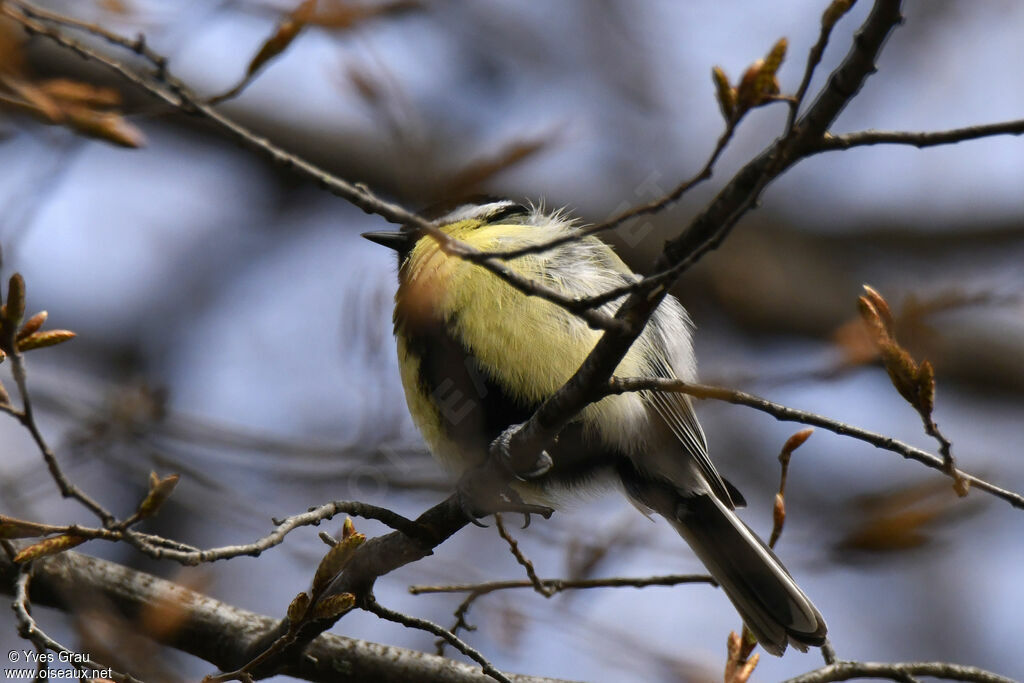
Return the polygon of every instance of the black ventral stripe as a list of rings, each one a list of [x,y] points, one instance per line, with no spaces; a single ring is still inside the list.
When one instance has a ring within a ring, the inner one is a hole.
[[[396,320],[396,333],[405,335],[407,351],[419,360],[418,384],[421,391],[431,396],[441,415],[441,426],[446,436],[470,452],[478,451],[482,462],[492,441],[511,425],[525,422],[540,405],[513,397],[501,384],[495,382],[454,333],[456,319],[420,321],[415,330],[404,327],[402,318]],[[548,450],[555,465],[539,484],[573,487],[614,471],[627,456],[597,440],[592,430],[585,429],[581,422],[573,422],[566,426]]]

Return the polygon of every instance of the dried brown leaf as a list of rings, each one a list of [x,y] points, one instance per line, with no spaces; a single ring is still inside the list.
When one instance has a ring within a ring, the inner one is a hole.
[[[920,547],[932,542],[934,528],[950,516],[967,514],[974,508],[950,493],[947,480],[933,479],[923,483],[903,487],[883,493],[860,498],[855,501],[855,524],[836,545],[839,550],[876,554],[900,552]]]
[[[194,610],[194,593],[204,593],[209,587],[210,575],[200,572],[185,570],[174,577],[174,586],[158,592],[149,599],[138,615],[137,628],[142,634],[159,642],[166,642],[185,627]]]
[[[530,158],[554,144],[558,133],[550,133],[531,140],[516,140],[507,144],[493,156],[472,161],[459,171],[446,183],[443,193],[448,196],[462,196],[468,194],[501,172]]]
[[[422,2],[415,0],[395,0],[370,4],[356,3],[349,0],[334,0],[333,2],[323,3],[308,22],[327,29],[345,30],[350,29],[369,19],[377,17],[395,16],[424,8]]]
[[[116,89],[100,86],[65,78],[54,78],[45,80],[39,82],[39,89],[52,99],[63,103],[76,104],[88,107],[105,108],[113,108],[121,105],[122,101],[121,95]]]
[[[17,28],[13,21],[0,21],[0,75],[7,75],[24,76],[27,70],[24,46],[25,40],[25,33]]]
[[[283,53],[312,18],[316,8],[317,0],[304,0],[278,24],[273,34],[266,39],[248,65],[246,73],[247,78],[251,77],[268,62]]]
[[[46,123],[55,124],[61,123],[64,117],[60,106],[48,95],[29,79],[0,72],[0,85],[18,97],[21,105],[19,109],[36,117]],[[15,106],[19,105],[19,100],[8,100],[7,105]]]
[[[130,123],[118,112],[110,111],[101,111],[80,105],[74,105],[68,104],[63,110],[70,128],[89,137],[100,139],[122,147],[131,148],[138,148],[146,145],[146,139],[142,131]]]

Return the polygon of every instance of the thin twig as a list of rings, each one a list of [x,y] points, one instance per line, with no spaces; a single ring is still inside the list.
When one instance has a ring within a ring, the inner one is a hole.
[[[837,22],[838,17],[830,21],[825,18],[829,16],[826,10],[826,14],[823,18],[818,38],[816,42],[809,52],[801,82],[795,94],[789,102],[790,109],[785,128],[787,137],[792,134],[800,108],[803,102],[814,74],[821,60],[830,38],[832,30]],[[849,4],[851,8],[856,0],[852,0]]]
[[[738,121],[730,121],[718,140],[711,154],[701,169],[693,176],[681,182],[669,193],[656,200],[633,207],[604,222],[584,227],[572,233],[545,241],[514,249],[487,251],[488,256],[504,260],[517,258],[525,255],[545,252],[565,244],[579,240],[587,236],[614,229],[634,218],[661,212],[677,201],[689,190],[712,177],[714,165],[725,149],[735,132]],[[581,298],[577,303],[578,311],[598,307],[604,302],[616,299],[619,295],[608,297],[602,294],[601,303],[595,303],[596,297]],[[628,291],[644,286],[641,280]]]
[[[113,526],[116,522],[115,516],[68,479],[60,466],[55,454],[44,438],[35,420],[33,408],[27,383],[23,354],[13,345],[9,355],[11,362],[11,369],[21,401],[22,407],[20,411],[6,411],[16,417],[29,432],[43,458],[52,478],[64,498],[72,498],[94,513],[101,521],[105,527]]]
[[[721,244],[741,218],[753,207],[768,184],[791,166],[812,153],[811,149],[875,69],[875,61],[891,31],[902,20],[900,0],[876,0],[873,9],[856,35],[850,50],[801,120],[793,136],[776,141],[740,170],[703,212],[695,217],[683,234],[667,242],[653,270],[669,273],[659,287],[649,291],[632,293],[614,316],[624,329],[607,329],[574,375],[539,407],[528,420],[512,428],[495,442],[494,458],[503,458],[513,471],[529,471],[541,453],[571,419],[598,395],[644,328],[647,321],[667,294],[669,285],[686,269]]]
[[[710,576],[704,575],[686,574],[688,575],[667,575],[635,578],[627,577],[620,577],[585,579],[541,579],[542,586],[553,593],[574,589],[621,587],[643,588],[654,586],[672,586],[690,583],[699,583],[717,586],[717,582]],[[484,594],[500,590],[535,587],[532,581],[519,579],[468,584],[436,585],[415,585],[409,587],[409,592],[414,595],[434,593],[475,592]]]
[[[155,559],[167,558],[189,566],[242,556],[257,557],[263,552],[282,543],[287,535],[296,528],[318,524],[342,513],[378,521],[404,534],[414,541],[423,537],[425,531],[415,522],[384,508],[354,501],[334,501],[311,509],[307,512],[279,520],[273,532],[249,544],[225,546],[197,551],[184,551],[169,547],[158,547],[148,541],[136,545],[142,552]]]
[[[500,513],[494,514],[496,526],[501,537],[505,540],[509,547],[510,551],[517,561],[525,570],[533,588],[537,592],[545,597],[549,597],[554,593],[543,584],[537,574],[532,562],[520,549],[517,541],[506,529]]]
[[[976,683],[1013,683],[1012,679],[979,668],[942,662],[915,662],[887,663],[838,661],[832,664],[787,680],[785,683],[826,683],[859,679],[876,679],[881,678],[897,681],[907,681],[909,676],[926,676],[955,681],[964,681]]]
[[[443,253],[470,261],[486,269],[522,293],[542,298],[575,313],[596,329],[610,329],[620,326],[613,318],[599,311],[580,306],[576,299],[522,275],[496,258],[451,237],[436,225],[394,203],[387,202],[377,196],[364,185],[350,183],[283,149],[224,115],[195,94],[166,68],[166,60],[148,49],[143,38],[134,41],[83,22],[52,19],[41,9],[23,0],[11,0],[1,6],[4,13],[30,31],[44,36],[87,59],[93,60],[116,72],[134,84],[181,110],[210,120],[232,136],[265,154],[278,164],[307,176],[324,189],[346,200],[366,212],[375,214],[394,224],[421,231],[435,240]],[[101,35],[110,42],[146,56],[150,61],[161,59],[164,66],[150,76],[143,76],[124,63],[67,36],[52,27],[50,23],[71,27]]]
[[[482,594],[477,592],[471,592],[466,597],[458,606],[454,612],[455,622],[449,630],[453,635],[457,635],[459,630],[475,631],[477,627],[469,623],[467,619],[468,613],[473,603]],[[438,638],[435,642],[435,651],[438,656],[443,656],[445,647],[448,641],[443,638]]]
[[[101,669],[104,676],[119,683],[143,683],[130,675],[120,673],[92,661],[88,656],[73,651],[52,638],[41,629],[30,613],[29,586],[31,578],[31,562],[19,567],[19,572],[15,583],[14,598],[12,605],[17,623],[18,633],[22,638],[29,640],[40,654],[50,651],[63,655],[61,660],[71,664],[79,671],[89,675],[95,675]],[[47,667],[47,658],[43,657],[39,663],[40,677],[46,677],[41,671]],[[88,668],[80,663],[88,661]]]
[[[745,392],[724,388],[659,378],[615,378],[608,383],[607,394],[641,391],[665,391],[688,394],[696,398],[719,400],[756,409],[771,415],[781,421],[797,422],[822,428],[842,436],[846,436],[866,442],[878,448],[894,452],[949,475],[943,458],[890,437],[853,426],[817,414],[788,407]],[[1024,496],[997,486],[968,473],[957,470],[959,474],[974,487],[1006,501],[1016,508],[1024,509]]]
[[[502,683],[511,683],[507,677],[497,669],[479,652],[450,632],[439,625],[424,619],[403,614],[386,608],[376,602],[373,598],[369,596],[360,607],[383,619],[401,624],[406,627],[420,629],[443,638],[455,648],[478,663],[487,675]]]
[[[815,152],[833,151],[880,144],[893,144],[908,145],[921,148],[950,144],[1000,135],[1012,135],[1016,136],[1024,134],[1024,119],[991,123],[933,132],[887,131],[869,130],[839,135],[828,135],[816,145]]]

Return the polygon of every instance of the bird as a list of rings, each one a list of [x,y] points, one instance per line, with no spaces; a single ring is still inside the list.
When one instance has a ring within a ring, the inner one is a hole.
[[[486,268],[447,252],[424,230],[405,226],[402,230],[364,233],[363,237],[398,253],[398,281],[393,318],[400,374],[409,411],[433,456],[457,476],[482,463],[492,442],[511,426],[525,421],[574,374],[600,338],[601,332],[555,302],[520,291]],[[745,502],[739,491],[719,473],[708,454],[707,440],[688,395],[646,390],[603,397],[580,411],[546,451],[551,463],[545,474],[516,485],[525,500],[558,504],[581,492],[618,488],[644,515],[660,514],[692,548],[764,650],[780,657],[789,645],[802,651],[825,643],[827,627],[823,617],[770,548],[735,513]],[[547,210],[543,205],[486,197],[456,203],[422,214],[448,236],[486,253],[538,246],[556,238],[572,238],[556,246],[506,260],[509,269],[569,297],[590,297],[640,280],[606,242],[581,232],[579,223],[564,210]],[[674,296],[666,295],[615,371],[618,376],[697,380],[697,367],[692,343],[693,327],[686,311]],[[622,298],[601,305],[600,312],[613,316]]]

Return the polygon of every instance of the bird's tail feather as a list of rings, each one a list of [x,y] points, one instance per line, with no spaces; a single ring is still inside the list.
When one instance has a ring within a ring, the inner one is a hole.
[[[713,495],[677,496],[673,510],[659,510],[686,540],[733,603],[743,620],[765,650],[773,655],[781,655],[790,643],[803,652],[810,646],[824,645],[827,627],[820,613],[796,584],[773,552],[735,514]]]

